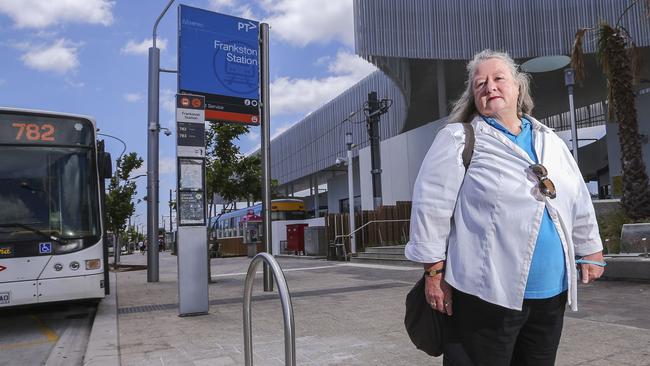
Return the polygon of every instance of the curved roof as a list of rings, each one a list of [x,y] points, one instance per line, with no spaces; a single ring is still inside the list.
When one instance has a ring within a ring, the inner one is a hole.
[[[376,91],[378,99],[392,99],[392,105],[385,114],[381,116],[380,127],[380,136],[382,140],[398,135],[402,130],[407,108],[403,95],[395,83],[380,71],[375,71],[355,85],[307,116],[271,142],[271,175],[281,184],[293,181],[333,166],[337,157],[346,157],[345,132],[352,132],[354,144],[358,146],[355,152],[369,144],[364,115],[362,109],[367,100],[369,92]],[[360,111],[348,120],[351,112]]]
[[[281,184],[295,182],[312,174],[332,167],[337,157],[346,155],[345,132],[353,132],[353,142],[361,149],[369,144],[363,114],[359,112],[351,121],[346,121],[351,112],[359,111],[367,100],[368,91],[377,91],[379,99],[388,98],[393,100],[393,105],[380,121],[380,138],[384,140],[417,126],[443,117],[444,113],[433,107],[437,98],[435,68],[436,62],[442,63],[446,79],[447,99],[454,98],[462,86],[465,60],[470,59],[477,51],[487,48],[506,50],[515,60],[547,55],[569,54],[576,30],[583,27],[595,26],[602,19],[614,23],[629,4],[629,0],[537,0],[533,1],[503,0],[488,3],[484,0],[354,0],[355,44],[357,54],[373,63],[380,69],[309,115],[271,142],[271,174]],[[561,71],[537,79],[539,92],[535,99],[547,108],[538,118],[563,112],[564,95],[546,90],[556,90],[562,79]],[[639,46],[647,48],[650,44],[650,28],[641,1],[624,15],[621,21]],[[599,95],[586,95],[588,90],[601,91],[604,81],[603,77],[590,77],[577,95],[576,106],[587,106],[603,98]],[[594,52],[593,32],[584,39],[584,51]]]
[[[614,25],[618,18],[630,4],[630,0],[539,0],[531,1],[511,0],[487,1],[481,0],[354,0],[355,37],[356,53],[362,56],[449,60],[470,60],[475,53],[485,48],[490,48],[508,51],[511,56],[517,59],[570,53],[576,31],[580,28],[596,26],[602,19]],[[639,46],[650,46],[650,29],[643,2],[639,2],[622,17],[620,24],[625,27]],[[585,52],[594,52],[593,31],[585,38],[584,46]]]

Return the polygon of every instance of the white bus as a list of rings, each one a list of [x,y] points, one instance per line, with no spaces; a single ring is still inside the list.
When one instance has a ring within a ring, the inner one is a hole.
[[[101,298],[105,296],[105,268],[100,193],[100,180],[110,175],[110,156],[104,153],[98,155],[95,124],[91,118],[75,115],[0,107],[0,307],[80,299]]]

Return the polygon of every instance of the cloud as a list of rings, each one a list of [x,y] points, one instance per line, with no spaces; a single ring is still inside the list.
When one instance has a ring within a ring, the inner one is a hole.
[[[176,158],[174,157],[162,157],[159,161],[159,174],[172,174],[176,173]]]
[[[130,103],[134,103],[138,102],[143,99],[143,95],[140,93],[125,93],[123,96],[126,101]]]
[[[176,157],[159,157],[159,175],[172,174],[176,173]],[[131,172],[130,177],[135,177],[139,175],[147,175],[148,164],[146,159],[143,159],[143,163],[139,168],[135,169]],[[142,181],[146,182],[146,177],[141,177],[143,178],[138,178],[138,181]]]
[[[270,138],[271,141],[292,127],[294,123],[289,122],[285,122],[276,127],[273,127]],[[244,156],[249,156],[257,151],[261,149],[261,143],[259,142],[251,148],[246,152],[245,151]],[[250,133],[249,136],[255,134],[258,142],[259,140],[259,133]],[[252,137],[251,140],[255,140]]]
[[[274,128],[272,133],[271,134],[270,139],[272,140],[274,139],[289,129],[294,124],[290,123],[284,123],[279,126]]]
[[[125,46],[120,50],[121,53],[135,55],[148,55],[149,48],[153,46],[153,41],[151,37],[140,42],[129,40]],[[162,51],[166,49],[168,40],[163,38],[164,39],[157,39],[156,46]]]
[[[71,79],[67,78],[65,79],[65,83],[69,86],[73,88],[81,88],[85,87],[85,83],[80,81],[75,81]]]
[[[354,79],[359,80],[376,70],[375,66],[374,66],[358,56],[349,52],[343,51],[339,51],[337,54],[336,59],[328,65],[328,71],[338,75],[347,75]]]
[[[236,1],[234,0],[209,0],[209,2],[208,7],[213,10],[216,11],[222,11],[231,8],[236,5]]]
[[[208,9],[217,12],[235,16],[244,18],[249,19],[258,19],[259,17],[254,14],[249,4],[240,5],[236,0],[209,0]]]
[[[328,70],[334,75],[322,78],[312,78],[304,79],[284,77],[276,78],[270,85],[271,98],[271,116],[298,113],[305,114],[316,109],[341,93],[375,70],[374,66],[355,55],[344,51],[339,51],[335,60],[328,65]]]
[[[159,96],[159,101],[162,108],[164,110],[175,115],[176,111],[176,91],[169,89],[163,89]]]
[[[258,132],[249,132],[246,136],[248,140],[253,141],[259,141],[260,139],[260,133]]]
[[[77,54],[81,44],[76,44],[64,39],[58,39],[54,44],[47,46],[40,45],[38,46],[24,43],[16,46],[27,51],[21,57],[21,59],[27,67],[40,71],[49,71],[61,74],[65,74],[74,70],[79,66],[79,62]]]
[[[77,23],[100,24],[106,26],[111,25],[114,19],[112,12],[115,2],[106,0],[3,0],[0,3],[0,13],[4,14],[12,19],[16,27],[21,28],[43,28],[55,25],[67,23]]]
[[[270,14],[264,21],[271,25],[273,37],[277,37],[293,45],[304,46],[310,43],[326,43],[337,39],[352,47],[354,42],[353,5],[351,0],[331,0],[315,3],[311,1],[297,0],[262,0],[262,6]]]

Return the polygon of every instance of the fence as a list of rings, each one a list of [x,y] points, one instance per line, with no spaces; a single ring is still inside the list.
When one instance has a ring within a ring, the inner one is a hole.
[[[363,251],[368,247],[406,244],[409,237],[409,221],[402,221],[400,222],[373,222],[368,225],[356,233],[356,245],[357,251]],[[355,213],[355,228],[358,228],[372,221],[397,220],[410,220],[411,204],[410,200],[402,202],[397,202],[395,206],[382,206],[378,209],[373,211],[364,211]],[[340,214],[329,214],[325,219],[326,233],[328,242],[332,242],[337,235],[348,235],[350,232],[348,212]],[[345,243],[346,249],[349,253],[350,247],[349,238],[345,238]]]

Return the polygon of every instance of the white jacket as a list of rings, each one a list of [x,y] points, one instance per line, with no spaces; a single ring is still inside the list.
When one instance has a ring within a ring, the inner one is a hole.
[[[492,303],[516,310],[521,310],[530,265],[545,205],[559,234],[564,250],[569,295],[568,300],[571,309],[577,310],[575,255],[587,255],[603,250],[592,202],[581,174],[566,145],[554,132],[531,117],[526,116],[532,123],[533,145],[540,163],[544,165],[558,193],[554,200],[543,196],[538,191],[538,179],[530,173],[529,166],[534,164],[526,152],[511,141],[502,133],[478,117],[472,121],[476,136],[473,157],[466,173],[461,156],[464,145],[464,129],[460,123],[449,124],[439,131],[421,166],[414,188],[410,228],[410,240],[405,249],[406,258],[416,262],[431,263],[446,259],[445,280],[453,287]]]

